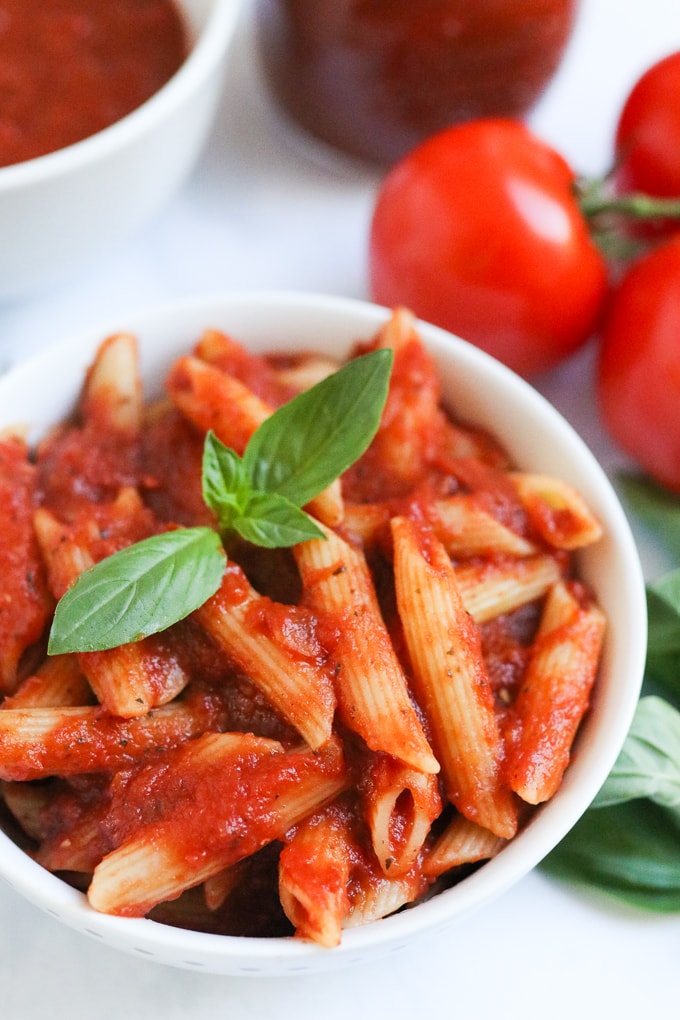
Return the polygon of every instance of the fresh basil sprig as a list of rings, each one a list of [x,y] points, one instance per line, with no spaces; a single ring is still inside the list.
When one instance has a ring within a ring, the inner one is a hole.
[[[48,654],[102,650],[137,640],[166,629],[205,603],[218,589],[225,569],[225,544],[234,533],[252,543],[269,548],[286,547],[324,534],[314,520],[301,509],[336,479],[364,453],[377,431],[387,395],[394,352],[384,348],[349,361],[338,371],[276,410],[253,434],[241,458],[210,432],[206,437],[203,456],[202,482],[204,502],[215,514],[217,530],[206,527],[177,529],[140,541],[108,557],[81,574],[57,604],[48,644]]]
[[[583,817],[542,864],[544,871],[558,878],[594,888],[632,905],[656,912],[680,911],[680,569],[675,569],[647,585],[648,643],[643,691],[628,735],[610,776]],[[630,505],[645,524],[658,530],[657,535],[676,556],[680,556],[680,499],[644,478],[628,476],[620,480]]]

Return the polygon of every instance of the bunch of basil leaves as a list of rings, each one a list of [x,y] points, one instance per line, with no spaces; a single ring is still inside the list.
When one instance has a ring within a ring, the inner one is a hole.
[[[649,583],[646,590],[649,621],[647,656],[642,692],[629,734],[609,777],[586,813],[542,865],[543,870],[554,877],[594,888],[637,907],[658,912],[680,911],[680,567]],[[675,560],[680,564],[680,499],[642,477],[627,475],[620,479],[626,501],[636,515],[662,539]]]

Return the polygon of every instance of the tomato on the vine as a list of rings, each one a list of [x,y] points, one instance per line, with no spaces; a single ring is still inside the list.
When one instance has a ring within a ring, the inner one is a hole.
[[[618,120],[615,142],[616,157],[614,178],[619,192],[638,191],[650,195],[668,198],[680,197],[680,70],[680,52],[676,52],[655,63],[638,79],[626,99]]]
[[[603,421],[613,438],[650,475],[661,484],[680,492],[680,237],[673,237],[634,264],[623,277],[611,300],[603,326],[598,368],[598,396]]]
[[[369,260],[372,298],[383,305],[405,304],[418,316],[464,337],[525,376],[546,370],[574,351],[594,332],[607,288],[607,273],[604,259],[592,239],[574,193],[575,177],[566,160],[516,120],[485,118],[442,131],[412,151],[387,174],[379,191],[371,225]]]

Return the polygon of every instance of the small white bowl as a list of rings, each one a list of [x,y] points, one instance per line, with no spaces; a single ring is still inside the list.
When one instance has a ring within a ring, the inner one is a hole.
[[[177,0],[189,33],[190,51],[184,63],[168,83],[140,107],[111,126],[75,144],[40,157],[0,169],[0,300],[20,297],[52,285],[105,253],[155,214],[180,186],[196,163],[214,120],[221,90],[223,68],[239,14],[240,0]]]
[[[610,621],[595,701],[579,733],[576,752],[558,794],[538,811],[528,827],[495,858],[454,887],[413,908],[367,926],[346,931],[340,948],[326,949],[292,939],[233,938],[175,929],[144,919],[133,920],[101,915],[90,908],[84,896],[38,866],[6,836],[0,832],[0,874],[28,899],[73,928],[146,959],[186,968],[233,975],[296,975],[339,968],[405,949],[414,939],[427,933],[452,940],[464,936],[464,918],[471,910],[481,908],[523,877],[558,843],[589,805],[611,768],[627,733],[640,691],[646,644],[646,616],[644,583],[636,549],[623,511],[607,478],[586,446],[555,409],[523,380],[473,346],[437,328],[420,323],[420,332],[438,364],[447,400],[458,415],[492,429],[522,468],[553,473],[576,486],[604,525],[604,539],[581,555],[581,575],[591,584]],[[84,373],[100,340],[113,330],[132,330],[140,339],[143,375],[149,396],[160,385],[173,358],[189,349],[206,326],[222,328],[254,350],[306,348],[341,356],[353,341],[370,337],[387,316],[386,310],[363,302],[325,296],[286,294],[245,294],[190,301],[129,316],[54,347],[0,379],[0,426],[17,422],[30,423],[35,437],[72,410]]]

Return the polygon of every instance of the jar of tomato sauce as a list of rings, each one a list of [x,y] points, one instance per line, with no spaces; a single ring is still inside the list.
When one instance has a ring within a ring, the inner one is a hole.
[[[455,122],[487,116],[522,116],[537,100],[557,68],[574,23],[577,0],[258,0],[256,24],[262,63],[268,83],[285,111],[301,126],[325,142],[355,156],[383,163],[393,162],[425,137]]]

